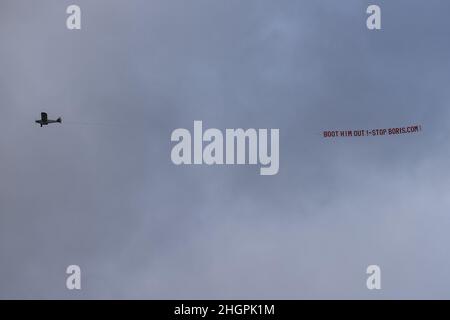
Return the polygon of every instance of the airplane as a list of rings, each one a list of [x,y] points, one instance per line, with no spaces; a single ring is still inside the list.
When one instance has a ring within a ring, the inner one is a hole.
[[[39,124],[40,124],[41,127],[45,125],[47,125],[51,123],[62,123],[62,120],[60,116],[57,120],[49,120],[47,114],[48,113],[42,112],[41,114],[41,118],[42,119],[34,121]]]

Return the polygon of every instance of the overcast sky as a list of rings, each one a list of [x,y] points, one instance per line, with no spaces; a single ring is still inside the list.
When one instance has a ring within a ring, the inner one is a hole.
[[[0,5],[0,289],[0,298],[290,298],[450,298],[450,215],[449,132],[450,2],[433,0],[372,1],[296,0],[214,0],[45,1],[1,0]],[[259,166],[175,166],[170,160],[170,133],[178,127],[193,130],[193,120],[202,120],[204,128],[280,128],[280,170],[276,176],[259,176]],[[404,126],[422,124],[421,134],[324,140],[320,133],[326,129],[366,129]],[[382,8],[382,31],[369,31],[366,27],[366,6],[375,3]],[[82,31],[66,30],[66,7],[76,2],[82,9]],[[78,264],[82,271],[82,291],[70,291],[65,288],[67,265]],[[382,271],[382,291],[366,289],[366,266],[378,264]],[[62,115],[63,124],[41,128],[33,122],[45,110],[51,119]]]

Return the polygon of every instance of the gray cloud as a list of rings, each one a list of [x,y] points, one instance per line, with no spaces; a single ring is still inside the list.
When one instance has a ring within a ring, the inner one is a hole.
[[[83,30],[70,33],[65,27],[65,10],[71,1],[3,1],[0,5],[0,102],[3,120],[0,130],[0,298],[448,298],[449,277],[448,232],[450,225],[447,162],[449,64],[447,4],[437,1],[377,1],[382,7],[383,31],[369,32],[365,27],[367,1],[169,1],[77,1],[82,8]],[[202,120],[207,128],[280,128],[280,173],[271,177],[259,176],[257,167],[174,166],[170,160],[170,133],[177,127],[193,128],[193,120]],[[328,140],[321,138],[321,130],[393,127],[419,123],[425,129],[420,135]],[[65,289],[65,268],[70,264],[80,264],[83,274],[82,291],[74,293]],[[383,289],[378,292],[367,291],[365,268],[371,263],[382,266]],[[41,129],[32,123],[42,110],[63,117],[63,125]]]

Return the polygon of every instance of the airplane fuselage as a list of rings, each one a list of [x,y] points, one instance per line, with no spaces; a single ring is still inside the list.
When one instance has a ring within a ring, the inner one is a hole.
[[[43,117],[43,119],[34,121],[39,124],[40,124],[41,127],[52,123],[60,123],[62,122],[61,118],[59,118],[56,120],[50,120],[45,117],[47,116]]]
[[[44,121],[40,120],[36,120],[36,124],[37,123],[41,125],[41,127],[45,125],[47,125],[51,123],[59,123],[59,121],[53,120]]]

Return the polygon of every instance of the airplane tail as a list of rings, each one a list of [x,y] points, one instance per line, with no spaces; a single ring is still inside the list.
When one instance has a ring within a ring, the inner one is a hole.
[[[62,123],[62,118],[60,117],[56,120],[58,123]]]

